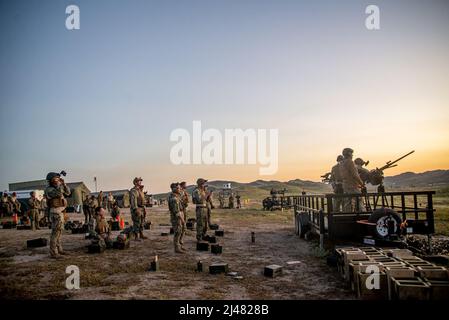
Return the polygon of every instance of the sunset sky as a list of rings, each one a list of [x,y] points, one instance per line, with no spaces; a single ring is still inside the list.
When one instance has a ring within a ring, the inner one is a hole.
[[[351,147],[374,168],[413,150],[417,151],[385,174],[449,168],[449,1],[293,1],[280,0],[176,1],[15,1],[0,1],[0,116],[1,150],[0,188],[7,189],[10,182],[44,179],[48,171],[67,170],[67,181],[83,181],[94,191],[93,176],[97,177],[101,190],[131,188],[133,176],[141,176],[147,189],[154,193],[167,191],[171,182],[184,180],[192,184],[198,177],[247,182],[259,179],[283,181],[298,178],[319,181],[321,175],[329,170],[344,147]],[[193,120],[200,120],[204,128],[279,129],[279,171],[273,176],[259,176],[259,165],[173,165],[170,161],[170,133],[177,128],[184,128],[191,132]],[[365,28],[365,7],[374,3],[380,7],[380,30],[370,31]],[[69,31],[65,27],[65,9],[71,3],[80,7],[81,29]]]

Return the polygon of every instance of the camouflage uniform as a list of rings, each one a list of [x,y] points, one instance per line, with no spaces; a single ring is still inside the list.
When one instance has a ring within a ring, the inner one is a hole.
[[[183,232],[185,232],[185,220],[183,224],[183,206],[181,196],[174,192],[169,195],[168,203],[170,214],[171,223],[174,231],[174,237],[173,239],[175,252],[180,253],[183,251],[181,240],[182,242]]]
[[[204,189],[196,187],[192,194],[192,201],[196,206],[196,214],[197,234],[196,239],[201,242],[203,236],[206,234],[208,225],[207,218],[207,204],[206,193]]]
[[[183,239],[186,233],[186,224],[185,224],[188,218],[187,213],[187,209],[189,201],[189,199],[188,194],[185,189],[181,189],[181,197],[182,211],[184,220],[184,224],[182,226],[182,230],[180,240],[181,245],[183,245]]]
[[[343,183],[343,190],[345,194],[361,194],[360,187],[358,186],[363,185],[363,180],[361,180],[357,170],[352,159],[350,158],[345,158],[340,164],[339,166]],[[357,202],[355,198],[351,198],[345,199],[344,204],[344,212],[352,212],[358,209],[362,211],[362,205],[359,196]]]
[[[229,198],[229,208],[232,209],[234,208],[234,197],[231,195]]]
[[[91,217],[90,202],[90,198],[88,197],[87,196],[83,202],[83,212],[85,216],[85,224],[88,224],[89,220],[90,222]]]
[[[51,223],[52,230],[50,240],[50,252],[51,256],[56,256],[59,254],[63,253],[63,251],[60,239],[64,224],[64,211],[67,205],[67,201],[64,197],[70,195],[70,190],[68,186],[64,184],[57,187],[52,186],[48,186],[45,191],[45,194],[47,198],[50,215]]]
[[[237,195],[236,198],[237,208],[240,209],[241,207],[241,200],[239,199],[241,199],[240,195]]]
[[[112,194],[110,194],[109,196],[108,194],[107,201],[107,208],[109,212],[111,212],[114,202],[114,198]]]
[[[212,194],[209,194],[209,196],[207,196],[207,200],[206,204],[207,210],[207,224],[209,227],[210,229],[211,223],[211,212],[214,207],[213,205],[212,198]]]
[[[145,208],[144,206],[145,202],[145,198],[144,193],[140,188],[136,186],[130,190],[130,205],[131,213],[133,224],[133,231],[137,240],[137,238],[140,233],[141,238],[145,238],[143,235],[143,226],[145,218]]]
[[[6,193],[2,196],[1,200],[1,204],[2,216],[2,218],[4,214],[5,215],[9,216],[11,212],[11,206],[7,195]]]
[[[29,212],[29,216],[31,224],[32,230],[39,229],[40,229],[39,224],[39,212],[40,206],[41,208],[40,201],[35,197],[31,197],[28,201],[29,206],[30,208]]]
[[[12,207],[12,212],[16,214],[19,214],[21,209],[21,205],[17,198],[17,197],[12,196],[10,199],[11,209]]]
[[[111,211],[111,215],[113,219],[118,220],[120,217],[120,210],[118,206],[113,206]]]
[[[332,187],[335,194],[340,195],[344,193],[343,186],[343,180],[340,167],[340,162],[338,163],[332,167],[331,172],[331,179],[330,177]],[[333,211],[336,212],[340,212],[342,208],[343,200],[343,198],[339,198],[335,197],[334,199],[333,197]]]
[[[98,202],[98,206],[103,206],[103,194],[101,191],[98,195],[98,200],[97,198]]]

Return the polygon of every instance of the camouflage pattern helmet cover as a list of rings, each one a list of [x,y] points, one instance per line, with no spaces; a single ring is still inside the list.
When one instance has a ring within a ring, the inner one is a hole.
[[[342,155],[345,157],[353,154],[354,150],[353,152],[353,149],[349,148],[344,148],[342,152]]]
[[[56,177],[60,177],[60,174],[55,172],[51,172],[47,174],[46,179],[47,181],[51,181],[52,179]]]
[[[197,181],[197,185],[201,185],[205,184],[208,180],[202,179],[204,178],[199,178]]]
[[[343,161],[344,157],[342,155],[338,155],[337,160],[335,161],[339,162]]]
[[[140,181],[142,181],[144,180],[140,177],[135,177],[133,180],[133,184],[135,184]]]

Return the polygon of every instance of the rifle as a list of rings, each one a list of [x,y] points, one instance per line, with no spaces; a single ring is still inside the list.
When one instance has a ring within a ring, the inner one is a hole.
[[[331,181],[331,172],[329,172],[321,176],[323,184],[324,183],[330,183]]]

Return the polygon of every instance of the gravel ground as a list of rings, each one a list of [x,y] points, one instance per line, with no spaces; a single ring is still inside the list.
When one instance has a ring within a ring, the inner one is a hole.
[[[5,299],[354,299],[353,294],[344,288],[344,284],[336,272],[328,267],[312,243],[301,240],[293,235],[292,212],[265,212],[250,209],[234,210],[214,210],[213,221],[225,230],[225,236],[218,241],[223,245],[223,254],[219,255],[197,251],[194,231],[188,231],[186,242],[189,253],[182,255],[173,253],[172,236],[161,236],[161,232],[169,231],[169,215],[166,207],[151,208],[147,219],[152,220],[152,229],[144,232],[150,239],[139,242],[132,241],[129,250],[108,250],[101,254],[88,254],[86,247],[90,240],[84,240],[84,235],[73,235],[65,231],[62,238],[64,248],[70,255],[63,260],[53,260],[48,257],[48,248],[26,249],[26,240],[41,237],[49,238],[50,230],[31,231],[27,230],[0,230],[0,298]],[[66,268],[71,264],[80,268],[80,290],[65,289]],[[207,272],[209,263],[224,262],[229,264],[229,269],[244,278],[238,279],[224,275],[211,275]],[[283,275],[274,279],[263,276],[263,267],[274,263],[285,267]],[[160,259],[160,272],[147,271],[151,261],[156,254]],[[203,261],[205,272],[199,273],[195,271],[197,260]],[[79,214],[70,214],[70,220],[83,220]],[[129,210],[123,209],[125,220],[130,221]],[[251,231],[255,232],[256,242],[251,244]],[[299,263],[288,265],[291,260]],[[189,216],[195,216],[191,210]]]

